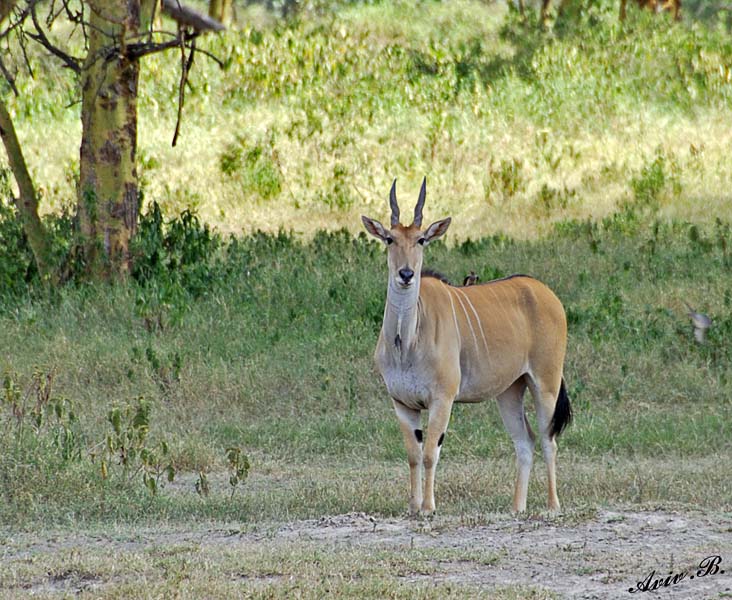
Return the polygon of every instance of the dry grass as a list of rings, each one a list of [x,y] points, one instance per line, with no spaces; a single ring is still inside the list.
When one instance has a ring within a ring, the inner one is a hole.
[[[248,523],[242,518],[250,499],[241,496],[233,500],[241,509],[228,520],[160,521],[154,527],[112,523],[73,530],[12,531],[1,535],[3,547],[0,593],[1,598],[37,597],[126,598],[132,597],[225,598],[454,598],[539,599],[565,597],[615,598],[653,569],[692,572],[706,555],[720,554],[725,562],[730,548],[726,532],[732,523],[708,497],[695,511],[675,502],[632,502],[632,508],[617,504],[609,511],[584,494],[578,504],[572,495],[600,485],[615,498],[623,498],[622,489],[634,490],[642,478],[649,487],[664,480],[700,491],[719,468],[706,458],[692,464],[675,461],[642,461],[636,464],[562,461],[565,511],[553,517],[532,507],[528,516],[519,518],[464,500],[472,494],[485,498],[486,490],[508,492],[507,469],[479,461],[443,462],[441,491],[447,494],[444,510],[430,520],[391,517],[360,511],[333,513],[317,512],[312,520],[282,522],[258,519]],[[354,469],[304,465],[293,478],[290,465],[263,464],[244,494],[281,505],[281,493],[294,496],[318,486],[342,494],[346,487],[376,488],[383,499],[395,496],[392,465],[363,464]],[[681,599],[694,591],[708,598],[727,589],[730,581],[721,575],[675,589]]]

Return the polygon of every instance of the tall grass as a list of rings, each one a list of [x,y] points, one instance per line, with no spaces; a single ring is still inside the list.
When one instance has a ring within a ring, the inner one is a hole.
[[[222,239],[189,216],[167,224],[155,209],[143,221],[137,270],[129,282],[111,287],[69,286],[51,298],[16,295],[4,299],[0,345],[7,350],[0,365],[6,384],[0,417],[1,520],[77,521],[191,516],[241,519],[288,518],[356,509],[392,514],[404,508],[395,490],[404,484],[402,441],[390,405],[371,358],[383,315],[385,264],[382,247],[360,235],[321,232],[308,242],[286,232]],[[730,458],[732,379],[730,369],[732,233],[721,221],[707,233],[694,225],[646,221],[628,209],[602,222],[565,222],[542,240],[522,241],[500,236],[430,247],[427,262],[457,280],[472,269],[484,280],[518,271],[534,275],[551,285],[565,304],[571,332],[565,374],[576,415],[574,426],[560,439],[561,463],[577,466],[562,473],[573,502],[681,502],[704,506],[731,506],[728,479],[709,455]],[[447,510],[503,510],[510,492],[513,449],[493,404],[456,407],[444,451],[443,471]],[[229,448],[240,448],[252,465],[250,478],[233,491],[223,482]],[[713,316],[707,344],[695,343],[683,301]],[[469,482],[465,470],[479,464],[484,475]],[[198,497],[203,475],[213,486],[209,496]],[[711,482],[708,487],[688,485],[701,477]],[[538,485],[530,502],[543,505]],[[169,467],[179,483],[166,484]],[[669,465],[677,465],[683,475],[671,475]],[[639,464],[649,465],[650,473],[638,471]]]

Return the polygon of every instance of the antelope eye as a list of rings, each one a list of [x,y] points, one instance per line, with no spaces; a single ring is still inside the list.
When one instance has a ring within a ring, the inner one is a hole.
[[[419,245],[424,246],[425,242],[426,241],[424,237],[417,239],[417,242]]]
[[[394,239],[390,237],[386,237],[385,239],[385,243],[388,245],[391,245],[394,241]]]

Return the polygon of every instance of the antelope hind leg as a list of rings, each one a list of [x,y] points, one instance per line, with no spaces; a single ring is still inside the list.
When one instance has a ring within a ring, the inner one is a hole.
[[[513,502],[513,512],[522,512],[526,510],[528,486],[533,459],[534,443],[534,436],[526,419],[524,410],[523,397],[526,387],[523,377],[514,383],[505,391],[496,398],[503,422],[513,441],[516,453],[517,473]]]
[[[556,462],[557,446],[555,437],[551,435],[551,424],[558,398],[561,381],[560,377],[560,383],[556,385],[547,385],[540,382],[534,383],[531,387],[531,391],[534,398],[541,445],[547,471],[548,493],[548,507],[550,511],[555,512],[561,510],[557,492],[556,475]]]

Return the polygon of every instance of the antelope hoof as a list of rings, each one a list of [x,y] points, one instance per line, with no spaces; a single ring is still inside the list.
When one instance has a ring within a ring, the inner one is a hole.
[[[432,515],[435,511],[435,506],[433,502],[431,503],[423,502],[420,513],[423,516],[428,516]]]

